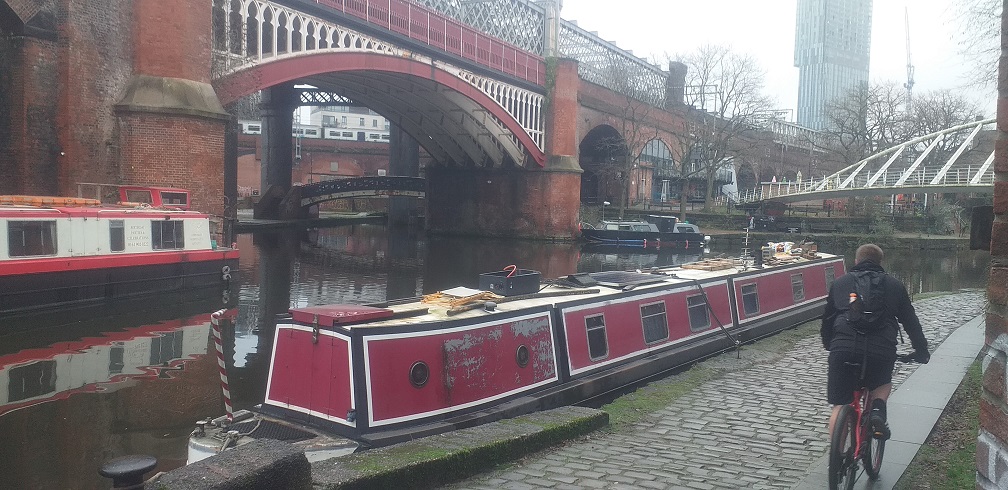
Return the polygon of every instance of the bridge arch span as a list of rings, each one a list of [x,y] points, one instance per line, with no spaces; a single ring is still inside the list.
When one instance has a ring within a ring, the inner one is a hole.
[[[280,58],[240,70],[218,79],[214,84],[222,104],[227,104],[257,91],[281,84],[297,82],[310,85],[345,96],[380,113],[418,141],[439,163],[447,165],[492,167],[525,166],[532,162],[542,166],[545,162],[545,156],[538,143],[509,112],[492,98],[458,74],[448,70],[452,67],[436,62],[365,51],[314,52]],[[534,101],[517,92],[514,97],[504,97],[520,112],[536,112],[540,110]]]

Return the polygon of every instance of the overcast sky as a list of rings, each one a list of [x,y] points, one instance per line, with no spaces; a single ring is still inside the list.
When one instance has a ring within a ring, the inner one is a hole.
[[[595,31],[604,39],[649,60],[664,59],[666,54],[686,53],[703,44],[727,45],[737,52],[753,54],[766,73],[766,93],[776,98],[779,108],[794,110],[797,106],[798,70],[793,64],[793,57],[797,0],[708,0],[702,1],[658,0],[563,0],[561,16],[588,31]],[[871,59],[869,78],[871,82],[895,81],[901,84],[906,81],[907,50],[904,8],[909,7],[910,52],[915,70],[914,94],[945,88],[961,89],[968,70],[959,50],[958,19],[950,8],[951,0],[875,0],[872,22]],[[996,93],[992,87],[986,90],[971,90],[967,92],[986,112],[986,117],[993,117]]]

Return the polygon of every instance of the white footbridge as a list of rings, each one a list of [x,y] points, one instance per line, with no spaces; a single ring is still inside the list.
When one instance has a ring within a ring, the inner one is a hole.
[[[996,120],[992,118],[953,127],[908,141],[870,156],[833,174],[820,179],[813,178],[796,182],[763,183],[758,188],[740,192],[740,203],[771,201],[787,203],[858,196],[909,194],[918,193],[961,193],[992,194],[994,178],[992,166],[994,157],[992,137],[977,138],[983,130],[993,130]]]

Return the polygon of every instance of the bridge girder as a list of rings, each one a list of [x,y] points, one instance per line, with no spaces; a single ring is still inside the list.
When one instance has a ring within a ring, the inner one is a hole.
[[[430,88],[424,88],[419,83],[408,80],[396,83],[377,84],[374,79],[368,80],[350,75],[342,77],[335,84],[358,99],[369,101],[365,104],[398,124],[400,128],[419,142],[435,160],[444,163],[456,163],[461,164],[468,160],[477,158],[480,153],[479,148],[462,138],[454,138],[450,128],[436,123],[436,115],[440,110],[437,106],[436,91]]]
[[[956,126],[910,140],[877,153],[820,180],[814,179],[802,182],[762,183],[759,188],[740,194],[740,201],[744,203],[775,201],[784,203],[849,197],[923,193],[966,193],[993,194],[993,151],[981,150],[974,141],[982,129],[995,123],[996,119],[986,119]],[[938,145],[950,138],[955,138],[955,151],[946,158],[936,161],[930,159]],[[917,152],[913,163],[903,168],[893,169],[900,157]],[[973,152],[968,158],[961,158],[968,152]]]
[[[214,10],[215,84],[222,102],[226,103],[235,98],[276,83],[301,82],[319,74],[321,67],[330,67],[329,73],[360,71],[368,74],[367,88],[386,72],[397,72],[417,80],[430,80],[436,87],[435,94],[445,89],[454,93],[439,100],[455,103],[440,111],[457,126],[446,132],[463,140],[454,145],[438,142],[443,151],[430,153],[452,156],[446,163],[499,166],[510,160],[521,166],[533,160],[540,165],[545,165],[543,107],[546,99],[542,94],[510,82],[506,74],[498,77],[479,74],[472,70],[452,64],[444,58],[435,60],[398,38],[392,40],[358,30],[359,18],[351,21],[332,9],[306,8],[307,12],[266,0],[242,0],[238,2],[216,2]],[[323,58],[312,67],[308,57],[321,54],[347,54],[358,59],[370,56],[372,61],[357,64]],[[428,149],[427,137],[440,134],[412,134]],[[287,66],[298,65],[298,70],[270,69],[276,62]],[[452,117],[456,106],[469,116]],[[426,108],[415,112],[425,115],[434,112]],[[370,107],[375,101],[354,100]],[[456,145],[464,156],[449,149]],[[385,116],[394,121],[394,112]],[[415,123],[414,128],[430,127]],[[396,77],[388,77],[384,83],[389,83]]]

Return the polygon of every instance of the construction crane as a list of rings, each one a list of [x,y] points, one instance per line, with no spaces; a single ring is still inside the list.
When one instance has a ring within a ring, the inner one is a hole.
[[[910,113],[912,106],[912,92],[914,84],[914,67],[911,60],[909,24],[908,7],[905,7],[905,19],[906,41],[906,49],[907,63],[906,67],[907,73],[907,80],[904,86],[906,89],[906,112]]]

